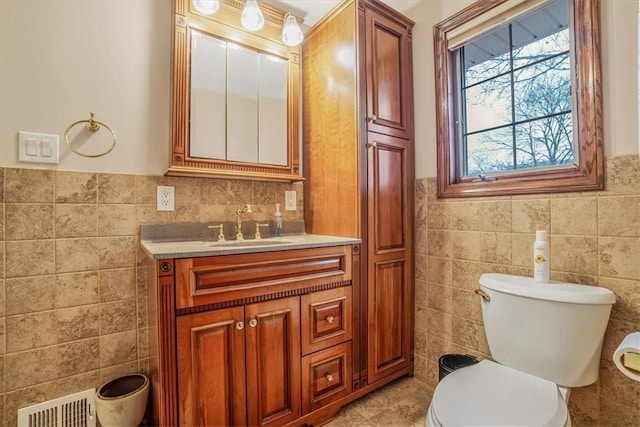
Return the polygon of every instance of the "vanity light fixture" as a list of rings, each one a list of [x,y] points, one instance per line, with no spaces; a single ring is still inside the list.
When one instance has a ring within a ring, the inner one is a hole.
[[[284,24],[282,30],[282,40],[285,45],[290,46],[296,46],[300,44],[303,40],[303,33],[294,16],[288,13],[285,17]]]
[[[200,13],[207,15],[213,15],[218,11],[220,4],[219,0],[192,0],[193,7]]]
[[[251,31],[258,31],[263,27],[265,22],[263,14],[256,0],[247,0],[241,15],[241,23],[244,28]]]

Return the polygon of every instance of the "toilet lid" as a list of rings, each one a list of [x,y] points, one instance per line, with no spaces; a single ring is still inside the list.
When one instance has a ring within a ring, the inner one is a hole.
[[[488,360],[484,360],[477,364],[457,370],[443,378],[434,391],[432,402],[433,413],[440,424],[446,426],[563,426],[567,418],[566,404],[555,384],[547,380],[524,373]]]

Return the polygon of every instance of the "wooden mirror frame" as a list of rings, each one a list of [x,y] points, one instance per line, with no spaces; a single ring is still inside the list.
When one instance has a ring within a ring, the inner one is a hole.
[[[577,104],[573,113],[577,124],[574,134],[574,143],[579,153],[578,165],[554,170],[536,170],[500,175],[495,180],[487,181],[471,179],[462,179],[458,164],[459,150],[455,135],[455,114],[449,113],[457,110],[454,95],[453,55],[447,48],[447,32],[457,28],[502,4],[508,0],[479,0],[434,27],[435,78],[436,82],[437,171],[438,197],[450,198],[583,191],[604,189],[604,166],[601,65],[600,22],[600,1],[586,0],[574,0],[574,17],[571,28],[575,42],[573,59],[577,84],[576,93]]]
[[[165,175],[182,176],[221,177],[229,178],[295,182],[304,180],[300,170],[299,102],[300,71],[299,64],[300,47],[290,47],[283,44],[280,38],[286,13],[261,2],[260,7],[265,19],[265,25],[261,30],[254,32],[245,30],[239,22],[245,0],[220,0],[220,8],[214,15],[208,16],[199,13],[194,9],[190,0],[174,0],[173,64],[172,91],[172,120],[170,166]],[[287,166],[265,164],[190,157],[189,152],[190,64],[190,43],[189,34],[191,28],[206,32],[223,39],[263,52],[288,59],[287,98]]]

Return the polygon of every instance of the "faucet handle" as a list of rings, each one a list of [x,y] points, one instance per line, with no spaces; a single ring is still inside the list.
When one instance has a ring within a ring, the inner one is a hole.
[[[263,224],[257,223],[256,222],[256,226],[255,239],[261,239],[260,227],[267,227],[270,225],[266,223]]]
[[[224,226],[223,224],[219,224],[219,225],[212,226],[208,226],[209,229],[213,229],[217,228],[219,229],[218,240],[219,241],[225,241],[224,230]]]

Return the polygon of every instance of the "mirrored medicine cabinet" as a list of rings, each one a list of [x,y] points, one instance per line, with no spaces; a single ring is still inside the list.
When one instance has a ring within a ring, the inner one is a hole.
[[[219,9],[214,15],[205,15],[196,10],[191,0],[174,0],[173,69],[171,158],[167,175],[220,177],[283,181],[303,181],[299,165],[299,47],[290,47],[281,42],[280,36],[286,13],[261,2],[260,7],[265,19],[264,28],[254,32],[245,30],[239,21],[245,1],[241,0],[221,0]]]

